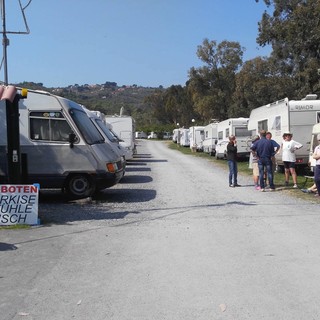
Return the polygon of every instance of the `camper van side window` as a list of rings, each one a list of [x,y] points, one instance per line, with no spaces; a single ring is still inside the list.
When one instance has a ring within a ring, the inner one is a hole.
[[[33,140],[57,141],[68,142],[69,140],[69,134],[73,132],[71,128],[60,112],[31,112],[29,116],[30,126],[30,138]]]
[[[317,112],[317,123],[320,123],[320,112]]]
[[[267,132],[268,128],[268,120],[266,119],[267,120],[258,121],[258,131],[260,132],[262,130],[266,130]]]
[[[223,139],[223,131],[219,131],[221,132],[218,132],[218,139],[221,140]]]
[[[273,130],[277,130],[277,131],[281,130],[281,116],[276,116],[273,123],[272,128]]]

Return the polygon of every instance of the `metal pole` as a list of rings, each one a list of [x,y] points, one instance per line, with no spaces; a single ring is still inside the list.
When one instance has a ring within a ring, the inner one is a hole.
[[[8,85],[8,79],[7,60],[7,47],[9,43],[9,41],[6,34],[6,26],[5,7],[5,0],[2,0],[2,24],[3,42],[2,40],[3,48],[3,57],[4,75],[4,85]]]

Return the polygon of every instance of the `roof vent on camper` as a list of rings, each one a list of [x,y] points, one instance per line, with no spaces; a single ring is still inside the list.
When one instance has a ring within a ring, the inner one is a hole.
[[[316,100],[317,98],[317,94],[310,94],[306,95],[306,97],[301,100]]]

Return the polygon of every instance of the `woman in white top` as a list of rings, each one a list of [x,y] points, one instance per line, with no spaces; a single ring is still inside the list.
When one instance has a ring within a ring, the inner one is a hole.
[[[293,134],[289,132],[283,134],[283,141],[281,146],[282,152],[282,160],[284,165],[285,171],[285,185],[288,186],[289,182],[290,174],[290,172],[294,183],[293,188],[298,188],[297,183],[297,175],[295,170],[295,166],[296,158],[295,151],[299,149],[303,146],[301,143],[297,142],[292,139]]]
[[[315,195],[319,197],[320,195],[320,134],[318,134],[317,137],[318,142],[318,146],[316,146],[313,155],[313,159],[317,160],[316,161],[316,164],[314,170],[314,180],[317,187],[317,189],[318,193]]]

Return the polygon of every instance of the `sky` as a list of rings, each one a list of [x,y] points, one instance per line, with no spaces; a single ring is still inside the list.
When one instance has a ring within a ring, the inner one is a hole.
[[[190,68],[203,66],[202,62],[197,56],[197,47],[202,44],[204,39],[215,40],[219,43],[224,40],[238,42],[245,48],[244,61],[260,56],[268,56],[272,50],[268,47],[262,48],[255,42],[258,35],[258,23],[267,8],[262,0],[257,3],[253,0],[33,0],[25,10],[25,14],[30,34],[12,34],[8,32],[26,31],[18,0],[5,0],[5,24],[10,44],[7,48],[8,83],[12,84],[27,81],[42,83],[46,87],[65,87],[71,85],[102,84],[108,81],[115,82],[120,86],[133,84],[146,87],[169,87],[173,85],[185,85]],[[0,71],[0,81],[4,81],[4,70],[3,65]],[[22,6],[27,5],[30,0],[21,0]],[[0,28],[3,34],[3,19]]]

